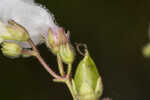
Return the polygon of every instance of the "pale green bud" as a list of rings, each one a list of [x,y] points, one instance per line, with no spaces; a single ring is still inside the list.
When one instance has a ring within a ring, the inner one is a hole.
[[[2,53],[6,56],[13,57],[17,57],[21,55],[22,49],[19,45],[15,43],[5,42],[2,44],[2,49],[1,47]]]
[[[68,35],[64,32],[63,28],[59,28],[57,29],[53,30],[55,29],[51,30],[53,29],[49,29],[48,34],[48,45],[52,52],[53,53],[56,55],[57,54],[59,50],[59,46],[68,42]]]
[[[78,94],[79,100],[98,100],[98,99],[102,94],[103,89],[102,84],[101,76],[99,75],[98,71],[94,62],[87,51],[84,58],[80,62],[75,73],[74,82],[75,80],[75,86]]]
[[[3,38],[6,40],[10,40],[23,41],[27,41],[29,39],[29,35],[26,29],[22,26],[16,23],[15,21],[11,20],[9,22],[8,20],[8,25],[6,26],[7,30],[10,35],[11,36],[5,36],[4,34]]]
[[[150,57],[150,43],[146,44],[148,45],[145,45],[142,51],[144,57]]]
[[[8,20],[8,25],[3,24],[5,23],[0,22],[0,43],[6,40],[10,40],[21,41],[26,41],[30,38],[29,37],[28,33],[24,27],[16,23],[15,21],[11,20],[9,22]]]
[[[59,54],[63,62],[67,64],[72,64],[72,63],[74,60],[74,56],[75,56],[73,48],[69,43],[65,43],[67,44],[60,45],[59,50]]]

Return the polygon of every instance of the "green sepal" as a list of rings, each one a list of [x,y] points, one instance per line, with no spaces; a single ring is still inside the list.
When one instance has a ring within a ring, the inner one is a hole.
[[[72,88],[75,95],[77,96],[77,92],[75,83],[73,79],[72,80]]]
[[[93,60],[90,56],[88,51],[86,49],[85,57],[80,62],[75,73],[75,75],[74,79],[77,91],[80,99],[78,100],[97,100],[97,98],[99,98],[102,94],[102,82],[100,76],[96,67],[96,65]]]
[[[59,54],[63,62],[67,64],[72,64],[72,63],[74,60],[74,53],[73,49],[69,43],[65,43],[67,44],[60,45],[59,50]]]
[[[103,91],[103,86],[101,77],[99,77],[97,81],[96,87],[95,90],[95,94],[97,99],[102,95]]]
[[[79,100],[95,100],[95,94],[93,88],[90,86],[89,85],[87,82],[86,82],[82,83],[82,84],[79,90]]]

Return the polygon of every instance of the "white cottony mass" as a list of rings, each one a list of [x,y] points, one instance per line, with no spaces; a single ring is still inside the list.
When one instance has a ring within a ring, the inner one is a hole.
[[[43,37],[41,36],[46,36],[47,33],[49,28],[53,29],[57,31],[58,27],[55,22],[54,19],[53,15],[46,9],[40,5],[35,3],[34,0],[0,0],[0,21],[1,21],[6,24],[7,24],[8,20],[12,19],[13,20],[17,22],[19,24],[23,26],[27,29],[29,33],[31,38],[36,45],[42,43],[43,41]],[[28,43],[23,42],[21,43],[20,43],[22,47],[26,48],[30,48],[30,45],[29,47]]]

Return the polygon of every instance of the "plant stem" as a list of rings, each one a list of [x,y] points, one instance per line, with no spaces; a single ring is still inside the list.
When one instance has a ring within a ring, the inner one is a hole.
[[[59,54],[57,54],[57,58],[59,73],[60,71],[61,76],[65,76],[63,64]]]
[[[64,80],[64,79],[65,78],[61,77],[54,72],[43,59],[40,55],[35,45],[31,39],[29,39],[28,42],[31,46],[33,50],[36,54],[32,55],[36,57],[43,66],[47,72],[55,78],[57,79]]]
[[[76,95],[73,89],[71,81],[69,79],[65,82],[67,86],[70,91],[73,98],[73,100],[78,100],[76,97]]]
[[[25,51],[23,52],[31,54],[36,57],[43,66],[47,72],[51,75],[57,80],[59,81],[59,80],[65,83],[69,89],[73,98],[73,100],[78,100],[76,97],[75,90],[74,92],[72,84],[71,80],[71,76],[72,64],[68,64],[67,77],[60,77],[63,76],[65,76],[63,65],[61,59],[59,55],[57,53],[57,59],[58,63],[59,71],[61,75],[61,76],[60,76],[55,73],[43,59],[40,55],[39,51],[38,50],[35,45],[31,39],[29,39],[28,42],[31,46],[33,50],[33,54],[30,50],[29,52]]]
[[[71,77],[72,65],[73,64],[68,64],[67,75],[68,79],[69,78]]]

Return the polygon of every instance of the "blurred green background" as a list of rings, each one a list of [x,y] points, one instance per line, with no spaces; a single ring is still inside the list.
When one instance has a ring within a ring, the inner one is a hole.
[[[71,39],[72,43],[76,42],[87,43],[92,56],[95,61],[102,76],[104,85],[104,90],[103,97],[109,97],[115,100],[150,100],[150,60],[143,57],[141,52],[144,45],[149,42],[148,33],[148,25],[150,21],[150,0],[37,0],[37,2],[44,5],[54,14],[59,25],[71,31]],[[42,67],[38,61],[34,58],[28,58],[11,59],[4,57],[0,52],[0,100],[73,100],[68,90],[64,84],[60,84],[52,82],[52,78]],[[56,64],[55,58],[47,49],[43,44],[39,48],[42,55],[47,62],[56,70],[57,68],[54,67]],[[75,65],[81,59],[76,59]]]

